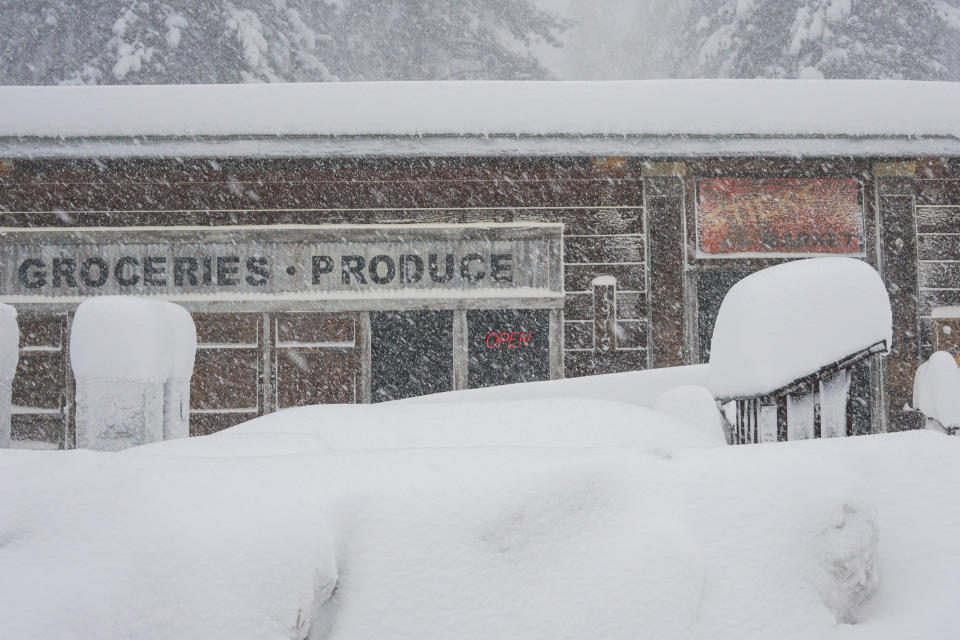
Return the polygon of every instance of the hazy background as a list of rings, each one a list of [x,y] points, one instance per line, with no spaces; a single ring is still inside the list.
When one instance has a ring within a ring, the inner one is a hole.
[[[166,0],[0,0],[0,84],[105,84],[433,79],[610,79],[684,77],[859,78],[960,79],[960,0]]]

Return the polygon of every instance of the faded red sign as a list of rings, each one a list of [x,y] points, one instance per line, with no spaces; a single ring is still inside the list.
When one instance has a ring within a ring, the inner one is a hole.
[[[863,210],[860,201],[860,185],[856,179],[834,178],[807,179],[793,178],[724,178],[699,181],[698,233],[699,251],[703,254],[862,254]]]

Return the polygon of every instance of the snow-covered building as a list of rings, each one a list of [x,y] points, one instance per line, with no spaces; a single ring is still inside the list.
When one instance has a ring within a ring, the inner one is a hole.
[[[279,408],[303,404],[374,402],[453,389],[705,362],[720,301],[732,284],[760,268],[803,257],[834,255],[861,258],[880,270],[893,304],[893,346],[885,362],[859,365],[851,380],[851,432],[919,427],[917,415],[904,411],[921,360],[960,332],[936,334],[935,309],[960,304],[960,87],[951,84],[878,81],[644,81],[536,83],[351,83],[221,86],[1,87],[0,144],[0,301],[17,307],[22,348],[14,388],[13,440],[71,448],[75,441],[68,335],[73,311],[84,298],[102,294],[156,295],[189,308],[199,337],[190,408],[191,433],[208,433]]]

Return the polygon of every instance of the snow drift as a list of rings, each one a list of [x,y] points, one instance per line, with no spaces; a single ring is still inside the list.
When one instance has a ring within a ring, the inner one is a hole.
[[[168,443],[181,449],[147,455],[136,449],[118,453],[0,451],[0,574],[10,586],[0,601],[0,630],[5,637],[270,638],[623,638],[642,636],[677,638],[943,638],[960,623],[953,601],[960,556],[955,550],[960,507],[942,488],[960,483],[960,441],[930,432],[745,447],[687,447],[663,439],[657,447],[396,449],[317,452],[315,440],[294,441],[258,457],[242,442],[252,434],[226,432],[217,438],[232,456],[216,454],[210,438]],[[211,457],[194,456],[184,448],[196,441]]]
[[[892,319],[890,303],[883,281],[874,269],[858,259],[830,257],[795,261],[767,268],[747,276],[732,287],[721,304],[712,338],[709,367],[710,388],[715,397],[725,399],[766,394],[884,340],[888,350],[892,344]]]
[[[357,450],[471,447],[560,447],[641,446],[658,450],[666,443],[676,446],[699,447],[715,445],[723,441],[723,430],[718,424],[694,426],[643,407],[614,401],[589,398],[554,397],[506,400],[498,403],[465,401],[458,403],[421,403],[405,401],[367,405],[325,405],[287,409],[251,420],[208,438],[232,437],[236,434],[307,434],[319,437],[335,451]]]

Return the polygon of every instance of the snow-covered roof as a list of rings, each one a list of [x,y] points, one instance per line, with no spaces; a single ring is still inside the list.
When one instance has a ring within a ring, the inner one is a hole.
[[[891,81],[701,80],[605,81],[601,82],[391,82],[222,85],[0,87],[0,157],[109,155],[144,156],[169,155],[398,155],[594,154],[598,153],[700,155],[721,153],[795,155],[836,154],[960,154],[960,83]]]

